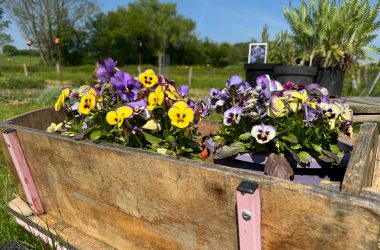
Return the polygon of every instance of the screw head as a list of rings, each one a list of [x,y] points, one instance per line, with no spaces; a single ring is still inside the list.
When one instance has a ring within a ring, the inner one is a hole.
[[[252,217],[250,212],[246,210],[245,209],[242,213],[242,216],[245,221],[249,221],[251,218]]]

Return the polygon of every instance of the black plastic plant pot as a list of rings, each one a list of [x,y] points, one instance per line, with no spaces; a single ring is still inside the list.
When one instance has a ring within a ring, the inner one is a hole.
[[[314,83],[317,75],[318,67],[298,66],[280,65],[282,66],[278,66],[274,67],[274,73],[273,78],[283,84],[288,83],[286,82],[291,81],[297,84],[304,85],[312,83]]]
[[[315,80],[315,82],[328,89],[329,93],[330,96],[335,97],[340,97],[342,93],[342,90],[344,82],[344,74],[345,72],[340,69],[332,68],[321,68],[321,66],[318,70],[317,76]]]
[[[279,66],[279,64],[267,64],[256,63],[252,64],[245,64],[244,66],[246,73],[246,81],[252,84],[254,84],[256,83],[256,79],[258,76],[265,75],[269,75],[271,79],[272,78],[273,78],[274,71],[274,67]]]

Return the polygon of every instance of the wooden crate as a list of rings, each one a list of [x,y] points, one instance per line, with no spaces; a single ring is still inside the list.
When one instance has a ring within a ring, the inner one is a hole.
[[[20,221],[42,233],[51,230],[59,235],[52,240],[81,249],[105,248],[132,249],[239,249],[238,228],[236,206],[236,189],[243,180],[259,184],[261,205],[261,244],[263,249],[376,249],[380,230],[380,196],[371,186],[377,171],[377,124],[366,124],[358,138],[361,145],[355,145],[354,152],[341,189],[333,184],[317,186],[310,186],[209,163],[162,155],[137,149],[102,143],[95,143],[85,140],[79,141],[44,131],[51,122],[59,122],[64,117],[50,109],[42,109],[0,123],[2,130],[15,130],[40,197],[46,214],[38,216],[27,210],[19,198],[10,204],[10,210]],[[5,142],[1,136],[0,144],[10,170],[17,184],[19,180]],[[25,200],[25,196],[19,183],[18,195]]]

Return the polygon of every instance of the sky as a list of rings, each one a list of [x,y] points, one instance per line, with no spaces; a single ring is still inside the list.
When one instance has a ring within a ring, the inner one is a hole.
[[[196,34],[201,38],[207,37],[213,41],[218,42],[225,42],[232,43],[249,41],[253,38],[260,40],[263,25],[267,24],[269,27],[270,38],[274,38],[275,34],[281,31],[289,30],[289,27],[283,16],[282,12],[283,8],[289,6],[289,0],[161,0],[161,2],[175,2],[177,5],[177,13],[189,18],[196,22]],[[101,9],[104,12],[115,10],[119,6],[123,6],[127,7],[128,3],[133,2],[133,0],[99,0],[98,2]],[[14,41],[14,45],[20,49],[27,49],[26,40],[21,33],[15,24],[12,24],[9,30]],[[378,31],[378,36],[373,44],[380,46],[380,31]],[[293,5],[297,6],[299,1],[293,0]],[[376,0],[371,0],[372,4]]]

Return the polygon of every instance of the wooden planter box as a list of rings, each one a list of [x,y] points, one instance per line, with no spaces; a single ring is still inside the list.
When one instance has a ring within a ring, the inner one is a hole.
[[[259,230],[250,235],[243,235],[244,231],[240,231],[240,248],[245,249],[247,240],[260,236],[256,248],[272,249],[376,249],[380,228],[380,197],[372,188],[378,136],[377,127],[372,124],[365,124],[365,131],[359,135],[358,142],[362,147],[356,146],[341,189],[334,184],[315,186],[309,186],[209,163],[161,155],[141,150],[102,143],[95,144],[89,141],[79,141],[44,131],[51,122],[59,122],[64,117],[51,109],[43,109],[19,116],[0,124],[4,134],[11,133],[17,137],[41,201],[45,213],[37,216],[18,198],[8,205],[19,223],[36,234],[50,231],[56,234],[51,241],[59,241],[67,248],[71,246],[80,249],[108,248],[129,249],[239,249],[239,224],[241,229],[241,214],[237,202],[240,192],[235,191],[243,180],[258,184],[256,204],[259,209],[251,212],[253,216],[250,222],[259,224]],[[26,200],[27,198],[19,181],[30,184],[31,179],[19,180],[10,154],[4,139],[0,137],[0,144],[10,170],[19,187],[17,194]]]

